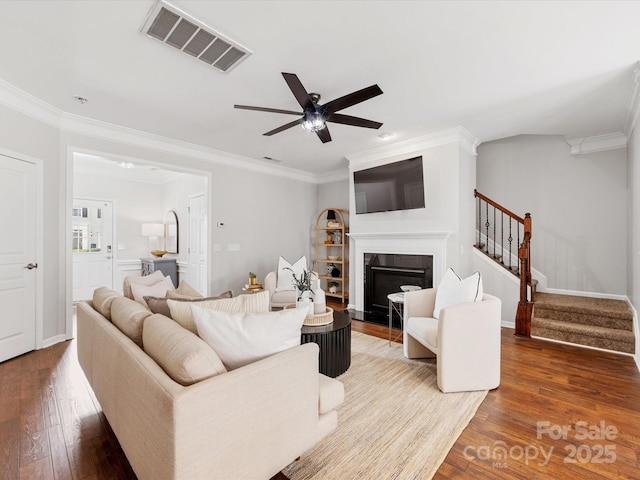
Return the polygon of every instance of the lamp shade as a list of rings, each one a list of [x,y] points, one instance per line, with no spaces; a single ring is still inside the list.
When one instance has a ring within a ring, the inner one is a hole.
[[[165,228],[164,224],[160,223],[144,223],[142,225],[141,232],[142,236],[149,237],[157,237],[164,236]]]
[[[334,220],[336,219],[336,215],[334,210],[328,210],[327,213],[327,220]]]

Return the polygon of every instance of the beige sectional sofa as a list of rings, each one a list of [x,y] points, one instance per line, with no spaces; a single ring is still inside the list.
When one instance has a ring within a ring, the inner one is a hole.
[[[214,360],[213,350],[197,336],[164,315],[153,314],[140,304],[116,293],[102,289],[92,302],[79,302],[77,320],[78,358],[89,382],[136,475],[141,479],[269,479],[305,452],[337,426],[337,409],[345,399],[342,383],[318,373],[318,345],[311,343],[294,347],[229,372]]]

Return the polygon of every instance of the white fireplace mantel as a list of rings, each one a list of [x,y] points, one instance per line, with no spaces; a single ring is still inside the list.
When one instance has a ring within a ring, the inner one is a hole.
[[[417,232],[365,232],[348,234],[353,244],[351,249],[354,268],[352,273],[353,277],[350,290],[355,293],[355,305],[349,305],[359,311],[364,311],[364,277],[365,273],[364,258],[365,253],[433,255],[433,284],[437,285],[445,272],[447,239],[452,236],[454,232],[442,231],[433,231]]]

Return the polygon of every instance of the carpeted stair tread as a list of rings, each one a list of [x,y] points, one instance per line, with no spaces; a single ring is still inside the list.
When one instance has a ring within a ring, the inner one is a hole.
[[[564,295],[545,293],[537,293],[535,299],[535,306],[538,308],[545,308],[573,313],[594,314],[599,316],[633,320],[633,314],[627,302],[620,300]]]
[[[635,353],[635,338],[633,330],[633,313],[626,301],[618,300],[544,293],[537,293],[535,297],[531,330],[532,336],[545,338],[627,353]]]
[[[595,347],[632,354],[635,353],[635,337],[632,331],[600,327],[538,317],[533,317],[531,325],[531,335],[537,337],[558,340],[575,344]]]

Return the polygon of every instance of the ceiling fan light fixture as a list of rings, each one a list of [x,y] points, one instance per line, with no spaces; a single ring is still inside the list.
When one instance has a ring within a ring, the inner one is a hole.
[[[315,111],[311,111],[305,113],[301,123],[302,128],[306,131],[311,132],[316,132],[321,130],[326,127],[324,115],[320,112]]]

